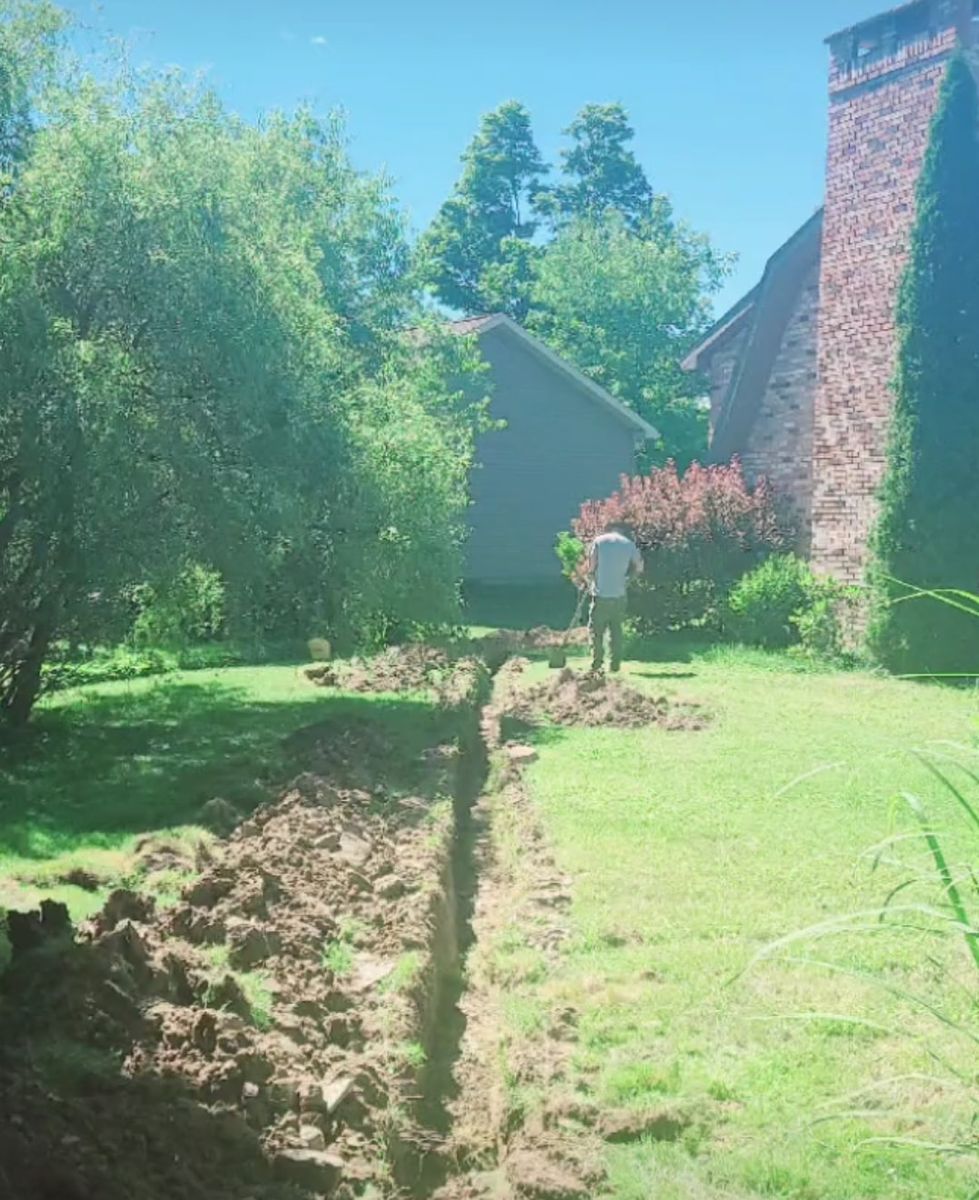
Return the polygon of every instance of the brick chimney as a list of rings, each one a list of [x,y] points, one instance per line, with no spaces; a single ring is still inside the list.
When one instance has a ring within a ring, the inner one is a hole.
[[[918,0],[831,36],[830,111],[826,196],[821,267],[818,367],[819,375],[814,410],[812,559],[816,567],[849,582],[862,581],[868,540],[876,512],[875,494],[883,472],[896,346],[895,305],[915,213],[915,195],[939,88],[949,59],[959,44],[971,45],[979,0]]]

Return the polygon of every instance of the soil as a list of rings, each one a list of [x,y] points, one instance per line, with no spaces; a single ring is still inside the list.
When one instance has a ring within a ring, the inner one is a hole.
[[[705,714],[695,706],[678,704],[663,696],[656,697],[635,689],[617,679],[601,675],[579,673],[567,667],[544,682],[527,688],[514,688],[509,690],[504,709],[505,714],[532,724],[542,718],[551,723],[568,726],[608,726],[622,728],[639,728],[653,724],[668,730],[703,729],[707,723]]]
[[[447,679],[453,662],[446,651],[422,644],[409,644],[389,648],[371,659],[356,659],[346,663],[312,665],[303,669],[304,676],[317,686],[362,693],[411,692],[438,691]]]
[[[381,722],[341,715],[290,735],[283,746],[302,773],[274,800],[246,817],[217,798],[201,817],[215,834],[196,849],[155,836],[139,846],[140,879],[197,871],[176,902],[161,908],[146,890],[116,890],[93,921],[73,930],[64,907],[47,901],[36,914],[7,914],[13,961],[0,979],[0,1197],[11,1200],[309,1200],[313,1197],[436,1197],[440,1200],[572,1200],[603,1195],[602,1143],[680,1136],[686,1122],[673,1112],[637,1116],[597,1110],[574,1092],[577,1012],[558,1005],[543,1032],[505,1046],[510,1085],[549,1099],[531,1120],[512,1110],[500,1075],[503,985],[493,974],[493,946],[515,930],[555,968],[569,934],[570,883],[555,863],[522,780],[537,751],[506,741],[507,721],[700,729],[704,715],[624,685],[566,671],[524,688],[525,662],[500,645],[482,647],[499,675],[489,704],[485,672],[466,645],[453,653],[418,645],[390,651],[373,662],[306,668],[314,682],[347,690],[434,692],[440,702],[430,745],[411,747]],[[520,643],[546,649],[554,631],[531,631]],[[482,795],[488,751],[495,765],[493,790]],[[472,944],[464,991],[458,956]]]
[[[319,726],[289,739],[297,758],[310,767],[278,800],[257,810],[224,841],[212,841],[205,869],[166,910],[138,891],[117,890],[94,921],[73,931],[62,906],[47,903],[38,915],[8,914],[13,956],[0,989],[4,1034],[0,1063],[0,1196],[21,1200],[295,1200],[305,1196],[359,1196],[370,1181],[390,1196],[392,1162],[409,1156],[412,1122],[403,1116],[418,1088],[418,1068],[405,1058],[404,1045],[431,1039],[425,1022],[432,1010],[453,832],[453,811],[440,800],[453,793],[460,760],[458,744],[433,745],[412,762],[374,726]]]

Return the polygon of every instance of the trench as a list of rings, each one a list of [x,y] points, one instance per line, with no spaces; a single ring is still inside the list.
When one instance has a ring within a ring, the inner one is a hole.
[[[486,697],[468,707],[453,791],[454,822],[451,851],[445,863],[433,941],[432,970],[422,1032],[427,1061],[418,1079],[418,1091],[412,1115],[420,1136],[418,1144],[395,1155],[396,1182],[415,1200],[427,1200],[460,1171],[452,1153],[451,1136],[453,1124],[452,1105],[460,1094],[456,1074],[467,1024],[462,1002],[467,992],[466,959],[476,940],[473,923],[480,880],[480,846],[488,827],[478,804],[485,791],[489,775],[489,749],[482,725]],[[490,681],[503,662],[490,662]]]

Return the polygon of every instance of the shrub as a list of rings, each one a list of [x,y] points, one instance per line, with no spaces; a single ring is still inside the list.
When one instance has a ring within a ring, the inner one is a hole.
[[[133,641],[138,646],[180,645],[214,640],[224,632],[225,612],[225,586],[219,573],[199,564],[193,564],[182,571],[169,586],[156,588],[148,584],[140,585],[132,591],[137,613],[133,629]]]
[[[563,531],[558,536],[555,548],[555,552],[561,563],[563,575],[569,579],[574,579],[582,565],[585,555],[585,547],[580,539],[567,531]]]
[[[726,631],[737,640],[749,644],[773,649],[784,648],[800,640],[801,629],[795,618],[809,615],[816,597],[818,583],[807,563],[793,555],[775,555],[741,578],[732,590],[728,600],[725,621]]]
[[[629,526],[644,558],[646,572],[634,588],[633,609],[643,633],[719,621],[722,604],[735,582],[768,557],[787,548],[789,532],[779,516],[772,491],[764,479],[749,486],[736,459],[726,465],[706,466],[694,463],[681,475],[673,462],[644,476],[622,478],[619,491],[604,500],[586,503],[573,525],[574,534],[587,545],[613,520]]]

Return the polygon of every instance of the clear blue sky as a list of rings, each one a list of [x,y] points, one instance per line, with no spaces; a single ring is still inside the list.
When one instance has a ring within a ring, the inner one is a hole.
[[[670,193],[679,214],[741,260],[717,306],[724,307],[755,282],[768,256],[821,202],[825,147],[827,54],[824,36],[891,6],[889,0],[505,0],[105,0],[70,0],[64,5],[88,25],[128,40],[133,61],[203,69],[229,106],[247,118],[307,101],[322,112],[340,106],[346,111],[353,158],[365,170],[387,169],[416,230],[425,225],[453,184],[461,153],[484,112],[513,97],[528,105],[544,156],[554,158],[565,126],[585,103],[619,100],[627,107],[637,134],[635,148],[655,188]]]

